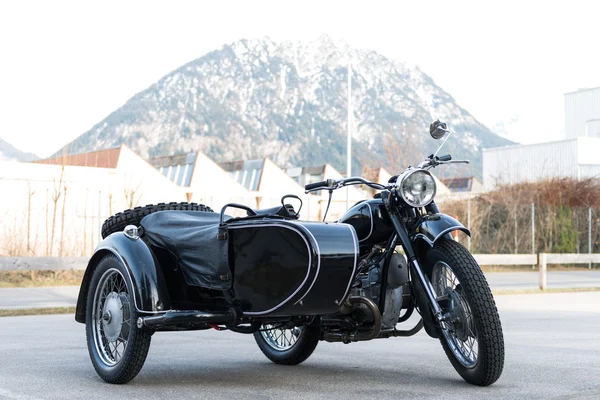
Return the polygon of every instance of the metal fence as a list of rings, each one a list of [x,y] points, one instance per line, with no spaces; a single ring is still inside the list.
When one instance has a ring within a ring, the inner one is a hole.
[[[500,204],[483,204],[469,200],[458,203],[454,203],[443,206],[443,211],[458,218],[466,226],[471,229],[472,237],[458,237],[459,241],[472,252],[486,254],[562,253],[591,254],[600,252],[600,209],[591,207],[562,207],[540,206],[532,203],[512,205]]]

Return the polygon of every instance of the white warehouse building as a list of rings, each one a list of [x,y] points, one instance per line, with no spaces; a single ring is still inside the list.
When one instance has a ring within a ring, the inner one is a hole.
[[[565,132],[567,138],[586,137],[593,137],[600,138],[600,87],[589,89],[583,89],[565,94]]]
[[[594,178],[600,178],[600,87],[591,89],[583,89],[565,94],[565,139],[553,142],[525,145],[515,145],[483,150],[483,185],[487,190],[501,184],[511,184],[523,182],[531,182],[547,178],[566,177],[579,179]]]
[[[592,178],[600,178],[600,138],[584,137],[575,138],[545,143],[526,145],[515,145],[483,150],[483,183],[485,188],[492,188],[497,185],[524,182],[531,182],[547,178],[568,177],[579,179]]]

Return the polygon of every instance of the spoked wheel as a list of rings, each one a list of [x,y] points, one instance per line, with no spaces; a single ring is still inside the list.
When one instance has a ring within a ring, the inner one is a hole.
[[[494,383],[501,375],[504,363],[504,340],[497,308],[486,280],[477,263],[469,252],[458,243],[452,240],[441,239],[428,251],[428,266],[431,283],[445,315],[442,327],[441,343],[450,361],[459,374],[469,383],[484,386]]]
[[[313,352],[319,342],[320,334],[320,328],[307,325],[288,328],[278,325],[262,325],[259,331],[255,332],[254,336],[257,343],[262,352],[274,363],[288,365],[296,365],[306,360]]]
[[[88,292],[86,315],[86,329],[88,349],[93,364],[100,377],[110,383],[126,383],[135,377],[142,367],[146,358],[150,343],[151,331],[136,328],[136,322],[138,314],[135,307],[129,282],[125,277],[127,273],[119,260],[113,256],[107,256],[99,262],[94,272]]]
[[[443,328],[442,333],[449,347],[453,354],[462,365],[467,368],[471,368],[476,364],[477,358],[478,346],[476,330],[471,309],[462,292],[462,287],[450,266],[444,262],[438,260],[433,269],[433,286],[438,297],[446,297],[446,307],[449,317],[447,322],[443,322]]]

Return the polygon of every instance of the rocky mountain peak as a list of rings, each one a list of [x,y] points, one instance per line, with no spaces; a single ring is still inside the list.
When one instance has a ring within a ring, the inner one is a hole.
[[[122,107],[69,144],[69,152],[89,151],[126,144],[145,157],[201,150],[217,161],[227,161],[268,156],[283,167],[313,165],[329,162],[341,170],[345,169],[348,57],[352,59],[353,138],[355,142],[355,173],[360,174],[363,165],[399,168],[398,161],[414,163],[431,152],[436,146],[426,133],[431,120],[442,116],[458,132],[448,147],[455,157],[473,159],[471,174],[481,176],[481,148],[511,143],[494,134],[463,109],[428,76],[417,67],[393,60],[371,50],[355,49],[345,43],[322,36],[307,44],[292,42],[275,42],[268,38],[236,41],[190,62],[162,78],[146,90],[134,96]],[[397,158],[385,153],[395,146],[403,154]]]

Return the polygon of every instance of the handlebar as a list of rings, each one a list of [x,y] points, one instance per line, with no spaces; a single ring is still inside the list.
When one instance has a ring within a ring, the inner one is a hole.
[[[453,160],[450,154],[445,155],[437,157],[438,156],[430,155],[428,159],[422,162],[417,167],[427,170],[434,168],[440,165],[447,164],[452,164],[463,163],[468,164],[471,162],[468,160]]]
[[[392,189],[395,185],[395,181],[389,185],[385,185],[373,182],[371,182],[360,177],[351,177],[339,180],[329,179],[322,181],[312,183],[305,185],[305,192],[307,193],[319,190],[327,190],[332,191],[349,185],[362,184],[366,185],[377,190],[381,190]],[[432,154],[428,159],[419,164],[417,168],[428,170],[434,168],[439,165],[445,164],[464,163],[469,163],[469,160],[453,160],[450,154],[437,157]]]
[[[330,183],[335,182],[331,179],[328,179],[328,180],[316,182],[309,184],[305,185],[305,190],[308,191],[315,190],[313,189],[324,187],[329,187],[330,185]]]
[[[352,177],[339,180],[330,179],[305,185],[305,189],[306,193],[313,191],[326,189],[329,190],[333,190],[338,189],[345,186],[357,184],[364,184],[378,190],[384,190],[388,188],[387,186],[366,180],[360,177]]]

